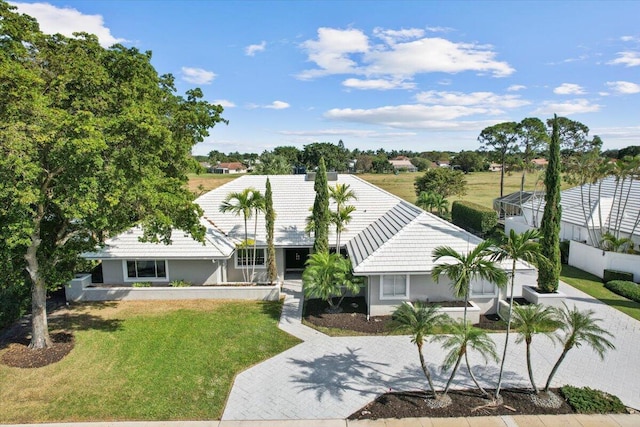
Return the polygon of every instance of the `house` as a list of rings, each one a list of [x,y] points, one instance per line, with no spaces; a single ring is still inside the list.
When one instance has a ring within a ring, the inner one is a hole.
[[[329,185],[348,184],[358,198],[349,202],[356,207],[351,220],[341,235],[341,242],[352,262],[354,274],[365,279],[364,295],[371,315],[390,314],[401,301],[419,300],[446,301],[454,299],[446,277],[436,284],[431,277],[433,249],[445,244],[461,252],[467,252],[480,242],[479,238],[353,175],[328,174]],[[205,212],[201,223],[208,229],[205,245],[192,240],[179,231],[174,233],[172,246],[138,242],[140,230],[135,228],[106,242],[103,248],[84,255],[87,259],[102,260],[104,283],[127,284],[140,280],[164,284],[177,279],[187,280],[196,285],[243,281],[243,268],[250,260],[251,250],[237,248],[244,239],[245,227],[243,217],[218,211],[227,194],[251,187],[264,191],[267,176],[245,175],[199,197],[196,201]],[[274,235],[278,273],[280,279],[292,274],[300,274],[313,247],[313,238],[305,232],[306,220],[315,198],[314,181],[307,175],[280,175],[269,177],[272,186],[274,209],[277,213]],[[255,239],[257,249],[255,281],[267,281],[265,215],[257,215],[257,232],[254,237],[255,217],[247,221],[249,239]],[[472,284],[471,297],[479,313],[493,313],[503,292],[490,283],[479,281]],[[520,295],[522,285],[534,285],[537,276],[532,266],[518,262],[516,297]],[[335,246],[337,237],[331,232],[329,244]],[[504,270],[510,270],[511,262],[505,262]]]
[[[630,238],[634,243],[636,247],[640,246],[640,180],[636,179],[617,180],[612,175],[594,184],[587,184],[571,188],[561,192],[561,198],[562,217],[560,227],[560,240],[571,240],[585,243],[591,246],[598,246],[604,234],[608,232],[617,233],[622,238]],[[543,215],[545,202],[542,194],[524,200],[520,207],[521,215],[505,219],[505,227],[507,232],[512,228],[519,232],[529,228],[538,228]]]
[[[393,166],[394,170],[398,171],[417,172],[418,168],[412,164],[409,158],[405,156],[399,156],[395,158],[388,161]]]
[[[491,163],[488,170],[494,172],[500,172],[502,169],[502,165],[497,163]]]
[[[219,163],[211,169],[211,172],[217,174],[232,174],[245,173],[248,171],[247,167],[243,164],[239,162],[227,162],[225,163]]]
[[[531,163],[534,168],[538,170],[541,170],[546,168],[548,164],[548,160],[544,158],[537,158],[531,160]]]

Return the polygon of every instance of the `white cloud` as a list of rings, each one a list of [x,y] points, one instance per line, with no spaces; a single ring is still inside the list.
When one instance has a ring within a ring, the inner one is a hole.
[[[117,38],[112,35],[110,29],[105,26],[102,15],[86,15],[75,9],[69,7],[59,8],[47,3],[26,3],[12,2],[11,4],[18,8],[18,12],[29,15],[37,19],[40,26],[41,31],[47,34],[54,34],[59,33],[68,37],[72,37],[74,32],[83,32],[94,34],[98,37],[100,44],[105,47],[111,46],[117,43],[122,43],[128,41],[123,38]]]
[[[454,31],[454,29],[450,27],[434,26],[433,26],[426,27],[426,29],[431,32],[435,32],[446,33],[453,31]]]
[[[619,94],[631,94],[640,93],[640,85],[635,83],[624,81],[616,81],[614,82],[607,82],[606,85],[611,88],[611,90]]]
[[[620,40],[624,42],[636,42],[640,41],[640,37],[628,36],[624,36],[620,37]]]
[[[566,116],[575,114],[595,112],[600,111],[601,106],[597,104],[593,104],[589,101],[585,99],[575,99],[575,100],[563,102],[550,102],[552,101],[543,102],[540,107],[533,112],[533,114],[557,114],[561,116]]]
[[[614,60],[608,62],[607,64],[614,65],[624,65],[627,67],[640,66],[640,52],[632,51],[624,51],[622,52],[618,52],[617,54],[619,57]]]
[[[368,37],[363,31],[355,29],[344,30],[329,28],[318,28],[318,39],[305,41],[301,45],[308,55],[308,60],[318,67],[300,72],[297,77],[301,79],[309,79],[328,75],[343,74],[366,75],[368,79],[375,77],[389,77],[396,80],[404,80],[409,79],[416,74],[436,72],[455,73],[469,71],[488,73],[496,77],[503,77],[511,74],[515,71],[508,63],[495,60],[496,54],[490,46],[473,43],[457,43],[438,37],[433,38],[423,37],[422,30],[411,29],[405,30],[385,30],[378,28],[374,30],[374,36],[383,39],[387,44],[371,45]]]
[[[270,109],[274,109],[278,110],[282,109],[286,109],[290,107],[290,104],[286,102],[277,100],[268,105],[264,106],[264,108]]]
[[[216,74],[210,71],[205,70],[201,68],[183,67],[181,69],[183,77],[183,80],[193,84],[208,84],[212,82],[216,76]]]
[[[518,91],[526,89],[526,86],[522,85],[512,85],[507,88],[507,91],[512,91],[510,92],[517,91]]]
[[[212,101],[213,104],[220,105],[224,108],[231,108],[236,107],[236,104],[231,101],[224,99],[218,99]]]
[[[389,45],[397,44],[397,42],[417,39],[424,36],[425,31],[421,29],[407,29],[395,30],[383,29],[378,27],[373,30],[373,34],[384,41]]]
[[[248,56],[255,56],[256,53],[265,51],[266,47],[266,41],[263,41],[259,44],[254,44],[250,45],[245,48],[245,54]]]
[[[429,91],[416,94],[416,100],[421,103],[428,104],[433,104],[455,106],[478,106],[496,108],[518,108],[530,104],[529,101],[521,99],[519,95],[500,95],[490,92],[475,92],[469,93],[438,91]]]
[[[563,95],[579,95],[585,93],[584,88],[577,84],[568,83],[564,83],[557,87],[552,91],[556,94]]]
[[[460,106],[445,106],[441,105],[430,106],[414,104],[410,105],[387,106],[370,109],[331,109],[323,115],[328,119],[349,122],[381,125],[395,128],[408,129],[440,129],[444,130],[459,129],[470,126],[471,122],[453,121],[461,117],[483,114],[499,113],[499,111],[484,108]]]
[[[367,52],[369,48],[369,43],[368,38],[362,31],[353,29],[343,30],[323,27],[318,29],[318,36],[317,40],[308,40],[302,43],[302,47],[308,54],[308,60],[315,63],[319,68],[304,71],[297,76],[301,79],[309,79],[326,75],[354,73],[357,71],[358,65],[355,61],[349,58],[349,54],[363,53]]]
[[[380,90],[403,89],[411,89],[415,87],[415,83],[404,81],[396,81],[381,79],[371,79],[367,80],[361,79],[351,78],[343,81],[342,85],[349,88],[364,90]]]

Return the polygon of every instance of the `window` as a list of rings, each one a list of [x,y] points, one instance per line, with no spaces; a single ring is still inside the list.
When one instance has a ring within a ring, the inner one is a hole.
[[[236,249],[236,268],[245,267],[253,265],[253,259],[254,253],[253,248],[245,248],[241,249]],[[266,248],[256,248],[255,259],[255,264],[256,268],[264,268],[266,265]]]
[[[134,281],[138,279],[142,279],[150,281],[157,280],[161,281],[168,280],[167,268],[165,260],[127,260],[125,263],[125,280]]]
[[[409,275],[381,275],[380,300],[389,299],[404,299],[409,297]]]
[[[495,296],[497,293],[497,288],[493,283],[486,281],[477,280],[471,283],[471,296]]]

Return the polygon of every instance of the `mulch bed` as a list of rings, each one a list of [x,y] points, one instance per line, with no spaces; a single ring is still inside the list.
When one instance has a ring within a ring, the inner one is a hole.
[[[502,404],[498,405],[491,405],[491,401],[482,397],[478,391],[461,391],[455,390],[449,391],[448,396],[452,399],[452,404],[443,408],[432,408],[427,405],[427,399],[432,399],[430,393],[418,391],[414,392],[390,393],[383,394],[373,401],[349,416],[350,420],[365,419],[421,417],[464,417],[477,416],[549,414],[553,415],[575,413],[570,405],[563,400],[562,405],[556,409],[537,406],[532,402],[530,390],[508,389],[501,390]],[[551,390],[558,395],[561,396],[556,388]],[[493,390],[487,390],[491,395]]]
[[[73,350],[75,343],[73,335],[66,332],[51,333],[51,338],[53,342],[51,347],[43,349],[28,349],[29,339],[26,335],[14,338],[13,342],[5,343],[1,346],[8,348],[2,355],[0,362],[8,366],[20,368],[37,368],[46,366],[59,361]]]
[[[339,313],[327,313],[328,304],[324,301],[319,299],[312,299],[305,301],[303,317],[306,322],[319,327],[333,328],[356,332],[364,334],[384,334],[390,332],[391,316],[371,316],[368,322],[366,316],[367,309],[364,297],[345,297],[341,305],[343,312]],[[505,323],[495,315],[482,315],[479,324],[475,325],[487,329],[499,331],[506,329]],[[449,306],[463,306],[463,302],[446,303]],[[443,303],[433,303],[441,305]]]

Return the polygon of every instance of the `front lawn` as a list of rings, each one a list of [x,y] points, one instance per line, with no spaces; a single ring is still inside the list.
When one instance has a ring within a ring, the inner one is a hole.
[[[42,368],[22,369],[0,365],[0,423],[21,423],[128,420],[188,420],[220,419],[226,399],[236,374],[297,344],[299,340],[277,329],[281,306],[279,302],[202,301],[165,301],[86,304],[72,306],[66,318],[52,321],[52,329],[64,329],[74,332],[76,342],[74,350],[60,362]]]
[[[640,320],[640,303],[638,303],[623,297],[607,289],[598,277],[571,266],[563,264],[560,279],[570,285],[580,290],[630,316],[637,320]]]

